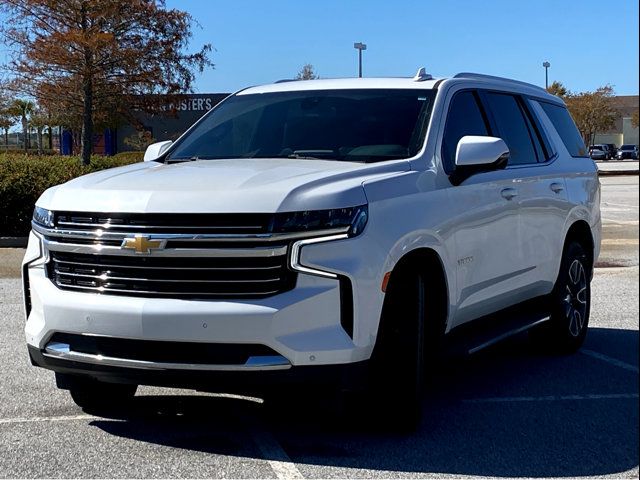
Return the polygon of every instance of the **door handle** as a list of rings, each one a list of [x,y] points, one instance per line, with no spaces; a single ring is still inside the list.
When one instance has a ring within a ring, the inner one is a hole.
[[[506,188],[502,190],[501,191],[501,196],[506,199],[510,200],[518,195],[517,190],[513,188]]]
[[[564,186],[560,183],[555,182],[550,184],[550,188],[553,192],[558,193],[559,193],[564,190]]]

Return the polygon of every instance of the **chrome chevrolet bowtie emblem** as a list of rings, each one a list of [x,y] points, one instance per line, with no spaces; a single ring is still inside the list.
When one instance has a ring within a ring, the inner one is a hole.
[[[135,253],[142,254],[148,254],[154,249],[159,249],[164,248],[165,240],[151,240],[148,236],[142,235],[136,235],[132,238],[125,238],[122,243],[121,248],[124,249],[130,249],[135,251]]]

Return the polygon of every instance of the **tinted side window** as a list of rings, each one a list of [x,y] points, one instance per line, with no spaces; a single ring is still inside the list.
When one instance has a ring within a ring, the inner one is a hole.
[[[510,156],[508,164],[513,165],[529,164],[538,162],[538,155],[534,147],[532,131],[517,98],[512,95],[506,94],[487,92],[486,98],[499,132],[499,136],[503,139],[509,148]]]
[[[461,138],[468,135],[485,136],[490,135],[488,125],[477,98],[476,94],[470,91],[464,91],[456,94],[451,101],[445,127],[442,144],[442,155],[445,171],[449,174],[453,172],[455,164],[455,155],[458,143]]]
[[[561,106],[544,102],[540,102],[540,104],[551,121],[571,156],[576,157],[587,157],[587,150],[581,136],[566,107]]]
[[[540,123],[540,119],[533,108],[530,100],[528,101],[522,101],[521,105],[525,111],[531,130],[534,135],[534,141],[537,150],[542,149],[542,155],[538,159],[539,162],[545,162],[554,157],[556,153],[553,147],[549,141],[544,129]]]

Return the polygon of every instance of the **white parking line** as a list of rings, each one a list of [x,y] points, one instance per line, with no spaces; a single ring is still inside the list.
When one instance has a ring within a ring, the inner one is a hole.
[[[608,202],[604,202],[601,204],[601,208],[603,207],[607,207],[611,206],[616,207],[622,207],[623,210],[633,209],[637,209],[640,207],[633,205],[627,204],[623,204]]]
[[[538,396],[503,397],[493,397],[469,399],[464,399],[463,403],[497,403],[520,402],[541,402],[556,401],[579,400],[598,400],[621,399],[639,399],[639,393],[623,393],[621,394],[597,394],[575,395],[560,395]]]
[[[35,422],[53,422],[68,421],[87,420],[97,418],[91,415],[82,414],[84,415],[61,416],[41,417],[30,417],[0,418],[0,424],[32,423]]]
[[[263,457],[268,463],[276,475],[278,479],[302,479],[304,477],[272,434],[263,430],[253,430],[252,435],[255,443],[259,449]]]
[[[584,354],[592,357],[606,362],[624,369],[631,371],[635,373],[639,373],[639,369],[638,367],[600,353],[598,352],[586,349],[581,349],[580,352]]]

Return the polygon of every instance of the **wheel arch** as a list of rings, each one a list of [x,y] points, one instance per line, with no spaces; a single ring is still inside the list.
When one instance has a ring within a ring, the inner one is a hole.
[[[593,274],[595,250],[595,245],[593,236],[590,225],[584,220],[578,220],[573,222],[567,231],[565,238],[562,255],[564,256],[567,248],[571,241],[576,241],[582,245],[587,254],[589,262],[590,273]]]
[[[414,273],[419,272],[425,274],[426,286],[426,292],[429,320],[426,331],[436,334],[445,334],[450,310],[450,289],[443,260],[437,251],[429,247],[420,247],[405,254],[396,262],[390,274],[389,283],[393,282],[395,277],[409,272]]]

